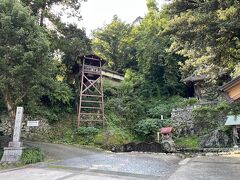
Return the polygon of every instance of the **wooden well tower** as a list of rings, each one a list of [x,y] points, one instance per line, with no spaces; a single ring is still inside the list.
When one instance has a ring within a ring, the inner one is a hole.
[[[81,123],[84,123],[91,124],[95,122],[100,122],[103,126],[104,124],[104,103],[103,90],[102,71],[102,67],[105,63],[106,62],[99,57],[95,55],[88,55],[80,57],[82,63],[81,72],[81,78],[80,99],[78,109],[78,118],[77,122],[78,126],[79,127]]]

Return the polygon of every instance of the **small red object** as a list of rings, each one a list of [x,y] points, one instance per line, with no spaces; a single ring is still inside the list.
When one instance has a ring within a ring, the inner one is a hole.
[[[164,127],[160,129],[160,134],[170,134],[172,131],[173,127]]]

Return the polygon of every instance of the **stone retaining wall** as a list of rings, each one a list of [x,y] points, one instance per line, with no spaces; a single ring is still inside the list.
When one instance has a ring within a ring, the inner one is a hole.
[[[181,136],[191,135],[194,134],[194,126],[192,112],[194,107],[188,107],[184,108],[181,108],[173,109],[171,115],[171,117],[174,129],[174,135],[178,137]]]
[[[205,106],[210,106],[208,105],[215,106],[219,103],[216,101],[211,101],[209,102],[202,102],[193,106],[190,106],[182,108],[177,108],[173,109],[171,113],[171,117],[174,129],[174,132],[175,136],[179,137],[180,136],[193,135],[197,130],[194,126],[193,113],[193,109]],[[219,121],[221,121],[223,125],[225,122],[226,117],[221,117],[221,114],[219,117]]]
[[[207,105],[216,105],[215,101],[214,103],[208,104],[210,103],[204,104],[199,104],[194,106],[182,108],[173,109],[171,115],[172,120],[172,124],[174,128],[174,136],[177,137],[182,137],[191,135],[195,134],[199,135],[199,132],[201,132],[201,127],[198,127],[198,125],[194,123],[193,114],[193,110],[196,108],[201,107]],[[226,114],[219,112],[218,117],[218,122],[219,126],[217,126],[213,129],[209,129],[209,130],[208,134],[203,135],[202,133],[200,138],[199,136],[199,146],[202,147],[208,148],[215,147],[225,147],[229,146],[232,142],[231,139],[231,135],[227,134],[227,132],[224,132],[221,128],[224,124],[226,120]]]
[[[49,135],[51,132],[51,128],[49,124],[48,125],[48,120],[40,117],[32,118],[32,117],[28,115],[24,115],[24,120],[23,118],[22,126],[21,137],[31,139],[36,139],[34,138],[41,139],[46,139]],[[3,135],[7,136],[11,134],[11,126],[9,118],[7,115],[0,115],[0,131]],[[39,126],[37,127],[28,127],[27,125],[27,121],[39,121]]]

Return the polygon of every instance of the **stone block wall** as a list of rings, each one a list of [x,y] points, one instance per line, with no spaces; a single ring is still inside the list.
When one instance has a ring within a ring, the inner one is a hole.
[[[174,135],[178,137],[183,136],[190,135],[194,134],[194,126],[192,112],[194,107],[184,107],[186,108],[181,108],[173,109],[171,115],[172,122],[174,129]]]
[[[178,137],[180,136],[193,135],[197,130],[194,126],[193,113],[193,109],[205,106],[216,106],[218,103],[218,101],[203,101],[199,103],[192,106],[190,106],[182,108],[176,108],[172,110],[171,115],[172,122],[174,129],[174,135]],[[220,114],[219,117],[219,121],[223,123],[224,124],[226,118],[225,116]]]
[[[193,112],[194,109],[200,107],[205,106],[209,106],[209,105],[213,106],[217,105],[217,102],[204,102],[206,103],[196,104],[198,105],[183,108],[179,108],[173,109],[171,114],[172,122],[174,129],[174,136],[177,137],[182,137],[191,135],[196,134],[201,130],[197,125],[194,125]],[[226,147],[231,141],[228,134],[227,134],[220,129],[218,128],[224,125],[226,121],[226,116],[223,112],[219,112],[218,117],[218,124],[220,124],[213,129],[209,129],[209,133],[199,137],[201,142],[200,141],[200,146],[203,147]]]
[[[21,137],[31,139],[43,139],[47,138],[50,134],[51,132],[51,128],[49,124],[47,119],[39,117],[33,118],[32,117],[28,115],[24,115],[23,121],[22,124]],[[11,134],[11,126],[9,118],[7,115],[0,115],[0,133],[6,136]],[[37,127],[28,127],[27,125],[27,121],[39,121],[39,126]]]

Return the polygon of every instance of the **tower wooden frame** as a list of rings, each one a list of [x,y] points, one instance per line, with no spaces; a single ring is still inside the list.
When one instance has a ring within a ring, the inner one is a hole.
[[[78,127],[83,123],[93,123],[100,122],[104,127],[104,103],[103,84],[102,71],[102,67],[105,63],[105,61],[95,55],[89,55],[80,57],[81,59],[82,64],[81,71],[81,81],[79,101],[78,110],[78,116],[77,123]]]

